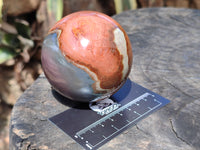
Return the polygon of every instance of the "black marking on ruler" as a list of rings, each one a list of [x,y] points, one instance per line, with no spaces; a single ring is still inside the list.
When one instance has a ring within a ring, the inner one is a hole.
[[[72,108],[65,111],[49,119],[51,121],[71,137],[78,143],[86,149],[90,150],[98,148],[125,130],[135,124],[140,120],[153,112],[158,109],[170,102],[166,99],[155,93],[140,86],[129,80],[128,79],[124,86],[115,94],[111,98],[120,104],[122,106],[116,110],[105,116],[100,116],[95,112],[91,110],[87,109],[78,109]]]

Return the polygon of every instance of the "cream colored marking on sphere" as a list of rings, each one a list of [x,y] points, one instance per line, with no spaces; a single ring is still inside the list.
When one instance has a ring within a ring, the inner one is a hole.
[[[117,88],[112,87],[114,88],[108,89],[104,89],[100,87],[100,81],[97,76],[96,73],[93,72],[88,68],[86,66],[75,63],[74,64],[74,65],[85,71],[94,79],[95,83],[94,83],[96,91],[105,92],[106,90],[107,94],[104,94],[104,95],[97,98],[93,100],[92,101],[94,102],[99,100],[100,99],[104,99],[110,97],[112,93],[113,93],[121,87],[124,83],[123,81]]]
[[[122,63],[123,63],[122,79],[124,79],[125,75],[126,76],[128,72],[129,63],[128,65],[128,58],[127,49],[126,40],[123,32],[118,28],[116,28],[113,33],[114,33],[114,41],[118,50],[119,50],[119,52],[123,57]]]
[[[100,86],[100,82],[96,74],[96,73],[93,72],[87,67],[86,66],[75,63],[74,62],[75,66],[76,66],[85,71],[92,77],[95,82],[95,87],[97,91],[106,91],[104,90],[108,91],[106,89],[102,89]]]

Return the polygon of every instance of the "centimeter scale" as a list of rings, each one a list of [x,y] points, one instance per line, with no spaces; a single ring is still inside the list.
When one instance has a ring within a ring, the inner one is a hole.
[[[135,83],[128,79],[123,87],[109,99],[115,100],[115,107],[112,112],[107,111],[107,113],[98,113],[89,109],[83,109],[71,108],[57,115],[48,119],[52,122],[67,134],[84,148],[88,150],[92,150],[98,148],[130,127],[136,124],[140,120],[153,112],[169,103],[170,101],[151,91]]]

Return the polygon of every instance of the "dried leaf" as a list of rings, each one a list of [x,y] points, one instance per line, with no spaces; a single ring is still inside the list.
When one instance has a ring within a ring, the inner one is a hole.
[[[20,42],[23,46],[24,47],[33,48],[34,44],[35,43],[31,40],[23,37],[19,35],[17,37]],[[22,47],[22,46],[21,45],[21,47]]]
[[[16,30],[15,26],[12,25],[6,22],[2,21],[0,25],[0,28],[7,33],[16,34],[17,34],[17,30]]]

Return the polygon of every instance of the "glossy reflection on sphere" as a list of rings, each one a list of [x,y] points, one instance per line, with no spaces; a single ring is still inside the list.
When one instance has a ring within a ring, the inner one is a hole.
[[[126,80],[131,68],[132,62],[132,51],[130,42],[127,35],[120,25],[113,19],[108,16],[98,12],[88,11],[83,11],[71,14],[58,21],[50,30],[48,35],[43,42],[42,53],[42,66],[47,79],[55,90],[64,96],[72,100],[87,102],[99,100],[109,96],[118,90]]]

